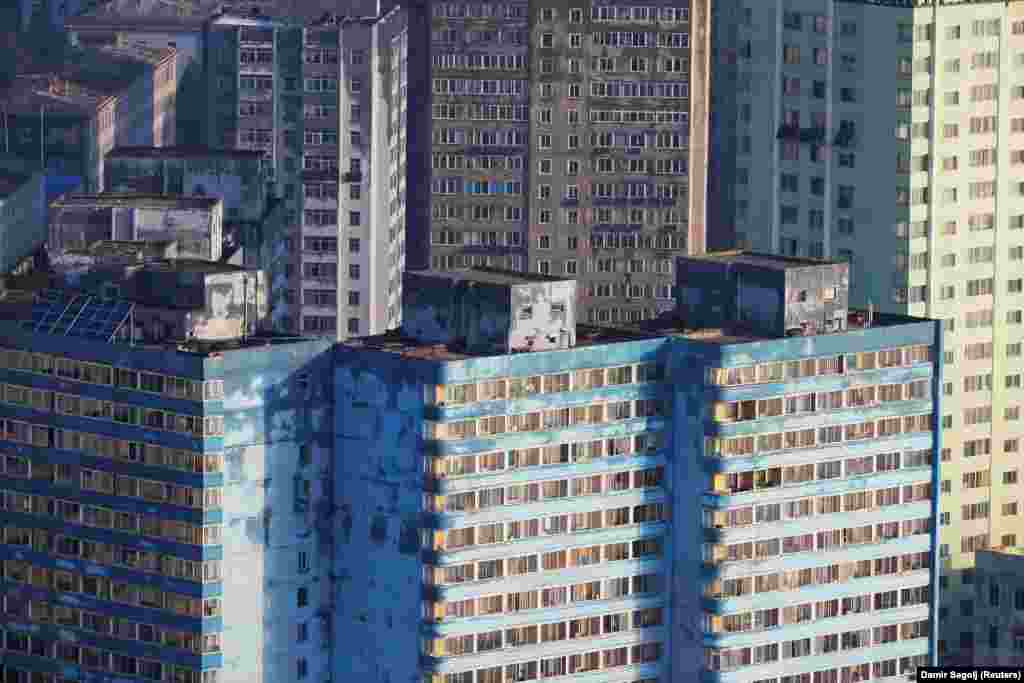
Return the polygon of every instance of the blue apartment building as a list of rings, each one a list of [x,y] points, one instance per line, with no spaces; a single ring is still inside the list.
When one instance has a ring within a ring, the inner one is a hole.
[[[573,284],[552,278],[484,271],[406,274],[402,331],[343,343],[336,349],[336,491],[347,515],[334,570],[341,575],[337,620],[359,625],[346,633],[347,657],[336,660],[339,680],[422,680],[426,683],[503,683],[554,678],[607,682],[840,683],[900,680],[935,657],[936,562],[935,501],[938,444],[939,328],[931,321],[848,310],[847,265],[752,254],[730,253],[679,261],[679,308],[674,315],[625,330],[576,326]]]
[[[154,313],[142,302],[74,301],[38,291],[19,305],[8,295],[0,329],[0,502],[3,617],[0,659],[4,683],[146,680],[191,683],[310,681],[501,683],[555,679],[576,683],[843,683],[899,680],[936,657],[936,506],[941,334],[935,321],[849,310],[846,264],[734,252],[677,261],[678,309],[669,316],[619,329],[577,325],[575,281],[494,270],[405,273],[402,330],[340,343],[244,333],[234,339],[156,340],[138,320]]]
[[[257,334],[233,339],[158,339],[138,321],[146,315],[171,315],[151,302],[103,300],[91,295],[41,291],[21,303],[4,299],[0,332],[0,504],[3,616],[0,679],[7,683],[150,680],[174,683],[209,683],[294,680],[296,657],[307,651],[324,660],[323,627],[314,619],[322,603],[312,589],[324,568],[311,514],[324,492],[320,470],[329,465],[331,415],[329,342]],[[327,664],[310,661],[308,673],[323,678]],[[297,627],[305,619],[314,622],[297,643]],[[296,593],[310,591],[307,605],[294,605]],[[286,658],[274,656],[275,648],[266,641],[288,651]],[[277,618],[267,615],[273,601]]]

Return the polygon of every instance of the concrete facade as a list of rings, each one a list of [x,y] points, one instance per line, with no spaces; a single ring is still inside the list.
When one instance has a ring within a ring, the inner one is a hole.
[[[1024,583],[1021,579],[1021,550],[1014,548],[995,548],[976,552],[973,577],[974,599],[962,597],[971,603],[973,631],[961,631],[971,636],[958,636],[966,641],[958,644],[958,649],[972,653],[972,665],[980,667],[991,666],[1019,667],[1024,665]]]
[[[105,191],[216,197],[224,201],[225,221],[258,223],[265,213],[266,195],[264,162],[261,153],[242,150],[220,150],[198,146],[165,146],[161,147],[118,147],[107,154],[104,185]]]
[[[18,74],[0,93],[0,130],[4,154],[20,159],[53,175],[82,177],[83,189],[96,192],[102,185],[104,155],[116,145],[146,145],[173,144],[175,131],[176,54],[173,48],[152,49],[115,43],[84,48],[76,46],[64,47],[62,60],[56,65],[22,49],[17,52]]]
[[[5,543],[0,549],[4,562],[5,650],[2,667],[7,681],[33,673],[35,681],[64,681],[83,674],[102,680],[161,680],[206,683],[288,680],[295,674],[291,660],[286,671],[272,649],[253,648],[253,642],[293,642],[296,628],[283,617],[295,608],[295,587],[325,577],[307,514],[299,508],[306,479],[317,480],[317,468],[328,466],[329,440],[316,434],[329,427],[330,386],[321,367],[329,344],[315,341],[251,348],[207,356],[92,342],[78,343],[72,352],[60,337],[1,332],[6,401],[0,408],[4,425],[35,424],[32,444],[21,443],[9,432],[3,478]],[[132,404],[140,414],[158,410],[198,416],[199,432],[183,434],[121,424],[113,431],[100,420],[70,415],[73,397],[98,397]],[[74,511],[65,507],[59,520],[11,507],[26,495],[35,500],[74,500]],[[313,613],[322,603],[314,591],[308,612],[313,640],[290,649],[319,648],[319,629]],[[52,367],[59,365],[71,372],[88,362],[99,381],[73,380]],[[51,368],[48,372],[25,372],[15,348],[33,348],[36,368]],[[30,407],[16,406],[12,387],[29,387],[38,401]],[[115,529],[104,528],[104,510],[121,520]],[[160,497],[187,493],[195,503]],[[25,565],[33,567],[31,584],[20,573]],[[147,383],[145,389],[125,386],[132,378]],[[152,393],[159,378],[165,393]],[[18,547],[27,532],[30,546]]]
[[[335,357],[337,486],[343,536],[337,556],[339,622],[356,625],[346,637],[340,677],[382,681],[418,678],[437,683],[528,681],[559,675],[582,681],[696,681],[800,683],[806,680],[898,680],[935,657],[937,595],[936,504],[941,337],[937,323],[886,315],[847,332],[783,339],[781,324],[771,336],[750,337],[728,329],[689,329],[663,321],[638,333],[578,327],[574,348],[518,354],[474,353],[464,346],[394,333],[340,344]]]
[[[70,42],[74,45],[112,44],[120,38],[128,43],[154,49],[173,47],[176,51],[177,89],[175,93],[175,124],[174,143],[181,145],[198,145],[205,140],[203,125],[205,117],[204,95],[202,21],[201,17],[154,17],[128,13],[123,5],[108,11],[98,11],[71,17],[65,23]]]
[[[973,598],[974,586],[960,587],[960,574],[973,565],[975,549],[1021,544],[1017,461],[1021,438],[1017,389],[1020,382],[1021,258],[1022,195],[1015,177],[1024,122],[1017,85],[1024,24],[1024,2],[835,2],[823,0],[718,3],[715,101],[712,217],[710,233],[726,235],[734,231],[739,246],[789,255],[829,257],[850,261],[852,304],[945,320],[945,396],[941,549],[949,589],[943,611],[949,628],[943,644],[951,662],[970,663],[970,652],[959,653],[961,602]]]
[[[46,178],[41,172],[30,175],[0,173],[0,274],[8,274],[24,259],[28,257],[46,241],[48,231],[47,216]]]
[[[277,683],[290,680],[456,683],[503,683],[571,676],[573,681],[612,683],[898,680],[935,657],[937,468],[941,335],[938,323],[885,313],[866,328],[850,315],[848,331],[785,338],[782,324],[757,336],[723,321],[697,329],[672,316],[624,330],[577,325],[569,348],[506,352],[511,343],[464,344],[430,326],[343,342],[260,335],[226,341],[83,337],[37,308],[53,298],[39,294],[24,304],[0,298],[0,439],[0,492],[3,680],[156,680],[177,683]],[[407,319],[458,328],[459,289],[480,288],[478,319],[507,320],[525,301],[574,300],[573,282],[492,271],[417,274],[416,289],[433,291],[407,304]],[[138,308],[169,303],[124,291]],[[119,311],[110,300],[87,304]],[[511,338],[517,326],[495,325]],[[145,289],[172,290],[165,281]]]
[[[420,103],[409,123],[410,154],[417,178],[432,177],[430,188],[409,186],[409,263],[414,268],[455,269],[476,266],[499,267],[579,279],[581,319],[593,323],[636,322],[673,308],[673,256],[704,251],[710,2],[643,3],[629,2],[425,3],[418,10],[415,53],[431,56],[413,65],[410,96]]]
[[[205,29],[208,99],[207,126],[209,145],[262,151],[273,170],[273,184],[283,204],[284,238],[276,247],[288,265],[283,299],[276,305],[275,316],[286,328],[339,338],[382,331],[398,324],[400,313],[401,272],[404,264],[404,219],[406,14],[392,9],[392,3],[364,2],[348,4],[344,16],[310,5],[293,12],[279,4],[265,7],[265,13],[253,16],[225,13],[212,18]]]
[[[104,186],[107,191],[167,194],[216,197],[224,203],[223,236],[225,255],[240,254],[239,263],[251,267],[269,268],[268,262],[260,261],[266,245],[279,237],[276,223],[281,217],[268,205],[267,188],[267,169],[261,152],[243,150],[217,150],[197,145],[165,147],[117,147],[106,156]]]
[[[83,249],[98,241],[169,241],[177,243],[178,257],[214,261],[220,260],[223,249],[223,202],[220,198],[109,192],[95,195],[68,194],[51,203],[50,229],[47,247],[56,252],[69,249]]]

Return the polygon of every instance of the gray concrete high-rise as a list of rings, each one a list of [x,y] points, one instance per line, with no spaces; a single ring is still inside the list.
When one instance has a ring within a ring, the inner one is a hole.
[[[418,179],[408,187],[407,259],[410,267],[448,270],[477,266],[494,266],[579,279],[582,320],[607,323],[641,320],[671,307],[673,256],[705,250],[704,202],[706,181],[709,8],[708,1],[587,3],[571,0],[547,0],[530,2],[421,2],[410,41],[410,54],[427,56],[410,62],[410,86],[430,91],[410,91],[410,102],[429,102],[429,106],[410,107],[409,132],[410,178]]]

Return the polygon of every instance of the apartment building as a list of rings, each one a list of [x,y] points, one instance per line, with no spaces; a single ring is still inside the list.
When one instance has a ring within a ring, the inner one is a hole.
[[[284,205],[287,237],[281,244],[290,262],[282,295],[293,309],[284,322],[288,329],[339,337],[382,331],[397,324],[404,248],[404,144],[406,37],[405,14],[392,8],[390,3],[351,3],[341,17],[313,3],[290,10],[267,2],[253,15],[234,8],[212,18],[206,31],[210,144],[222,147],[263,150],[274,172],[274,185]]]
[[[69,249],[84,249],[99,241],[157,241],[174,242],[179,258],[219,261],[223,252],[223,203],[220,198],[109,192],[95,195],[83,194],[67,194],[51,203],[47,247],[55,253]]]
[[[108,260],[77,292],[26,288],[19,280],[0,302],[0,420],[4,453],[0,470],[0,555],[3,609],[0,674],[4,681],[46,683],[98,679],[169,681],[176,683],[264,683],[329,677],[332,619],[322,587],[330,585],[322,542],[331,538],[316,523],[330,490],[331,438],[330,340],[266,335],[256,324],[266,312],[266,288],[253,286],[253,272],[210,262],[165,260],[121,265],[119,300],[104,299],[102,285],[118,274],[116,263]],[[309,653],[309,668],[296,672],[293,658]],[[106,255],[122,259],[124,250],[110,249]]]
[[[7,274],[14,270],[22,260],[32,255],[46,240],[48,232],[46,196],[46,179],[42,173],[26,174],[0,171],[0,274]]]
[[[27,31],[34,26],[42,27],[49,29],[59,30],[64,27],[66,21],[90,4],[91,0],[14,0],[12,4],[19,19],[19,24],[18,28],[22,31]]]
[[[973,565],[975,550],[1020,543],[1016,457],[1020,447],[1018,392],[1022,356],[1016,326],[1021,323],[1022,192],[1013,174],[1024,157],[1024,112],[1017,75],[1024,55],[1024,4],[1017,2],[850,2],[781,1],[717,3],[714,146],[721,154],[712,162],[712,233],[734,233],[737,244],[776,253],[831,257],[850,261],[855,284],[851,294],[856,305],[943,319],[945,332],[941,542],[948,601],[943,608],[951,635],[943,642],[952,661],[970,662],[969,652],[956,660],[961,602],[973,597],[973,586],[960,587],[960,573]]]
[[[431,55],[415,64],[416,99],[431,106],[414,109],[418,118],[410,121],[410,149],[416,150],[416,176],[431,178],[430,188],[410,189],[409,264],[416,268],[451,269],[479,266],[500,267],[578,279],[582,319],[595,323],[633,322],[672,309],[673,256],[704,251],[710,3],[699,0],[680,2],[426,2],[418,11],[429,11],[429,34],[418,30],[415,54]],[[420,151],[430,146],[429,169]]]
[[[173,48],[153,49],[138,47],[105,46],[85,49],[69,47],[64,61],[58,68],[41,61],[26,50],[18,50],[18,75],[0,90],[0,128],[4,154],[30,162],[54,175],[80,176],[86,191],[96,191],[102,184],[104,155],[116,145],[173,143],[174,121],[174,96],[176,85],[175,52]]]
[[[1024,603],[1024,584],[1021,580],[1021,550],[1017,548],[992,548],[976,552],[973,578],[974,599],[962,598],[968,603],[964,607],[972,616],[962,622],[966,627],[973,624],[973,628],[964,628],[943,637],[959,639],[959,651],[973,653],[973,666],[1001,666],[1020,667],[1024,662]]]
[[[272,207],[268,205],[266,162],[262,152],[254,150],[218,150],[199,145],[165,147],[117,147],[106,155],[104,186],[107,191],[206,196],[220,199],[223,203],[223,240],[225,251],[238,254],[243,265],[272,270],[261,254],[263,247],[277,238],[277,226],[271,221]]]
[[[898,681],[935,657],[936,539],[940,326],[932,321],[848,309],[848,265],[744,253],[678,260],[679,309],[655,322],[604,329],[577,323],[576,283],[551,276],[490,270],[408,272],[401,331],[343,342],[335,354],[337,489],[344,539],[335,557],[338,621],[359,621],[337,652],[341,679],[424,680],[430,683],[504,683],[553,677],[608,682],[698,681],[796,683],[863,680]]]
[[[132,44],[140,44],[150,48],[172,47],[176,48],[178,83],[176,98],[176,127],[174,142],[180,145],[196,145],[204,142],[205,96],[206,90],[203,72],[203,25],[222,2],[209,0],[190,0],[186,2],[152,2],[148,0],[117,0],[100,3],[65,20],[65,27],[70,43],[78,45],[110,44],[120,39]]]

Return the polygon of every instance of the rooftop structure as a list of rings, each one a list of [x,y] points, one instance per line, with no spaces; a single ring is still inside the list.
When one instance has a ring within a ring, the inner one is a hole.
[[[490,357],[507,353],[594,346],[670,336],[719,346],[780,339],[796,334],[807,336],[903,325],[918,320],[907,316],[846,308],[846,264],[813,259],[789,258],[751,252],[715,252],[703,257],[679,257],[679,307],[654,319],[611,326],[583,324],[573,319],[575,280],[485,267],[453,272],[407,271],[404,276],[409,293],[403,297],[403,327],[383,334],[352,339],[345,345],[389,352],[408,358],[447,360]],[[827,316],[806,308],[816,301],[820,307],[833,302]],[[554,318],[539,327],[533,325],[554,309]],[[532,348],[526,343],[531,336],[538,340]],[[755,283],[759,274],[766,277],[760,285]],[[564,297],[567,318],[561,318]],[[480,330],[492,330],[492,336],[481,335]],[[561,331],[573,330],[567,340]],[[817,325],[799,323],[821,320]]]
[[[142,146],[117,146],[108,153],[108,158],[167,159],[185,159],[220,158],[258,161],[262,161],[263,157],[262,151],[254,150],[223,148],[214,148],[199,144],[193,145],[180,145],[156,147]]]
[[[86,253],[62,253],[53,259],[54,277],[47,280],[12,280],[3,300],[3,320],[18,321],[27,331],[65,334],[73,336],[89,333],[95,322],[110,321],[110,327],[101,327],[105,341],[180,344],[223,341],[245,337],[266,329],[267,295],[263,273],[223,263],[173,258],[133,258],[127,245],[106,243]],[[103,312],[123,309],[126,313],[115,321]],[[159,245],[151,245],[146,251],[153,254]]]
[[[469,350],[487,350],[501,353],[571,347],[574,342],[576,323],[576,281],[539,275],[492,269],[477,269],[460,273],[423,271],[405,272],[403,279],[403,306],[402,311],[403,329],[420,339],[431,343],[461,346]]]
[[[210,197],[129,193],[103,193],[99,194],[68,194],[51,203],[50,228],[48,246],[54,252],[70,249],[84,249],[98,241],[172,241],[177,243],[177,252],[180,257],[216,261],[220,259],[223,252],[223,201],[217,197]]]
[[[843,331],[847,326],[849,295],[849,267],[846,263],[778,256],[742,251],[712,253],[702,257],[677,259],[678,313],[683,319],[700,326],[731,325],[768,335],[805,334]]]
[[[191,196],[171,194],[125,192],[105,192],[101,193],[70,193],[62,196],[50,204],[53,209],[142,207],[160,209],[200,209],[211,210],[223,201],[219,197]]]

